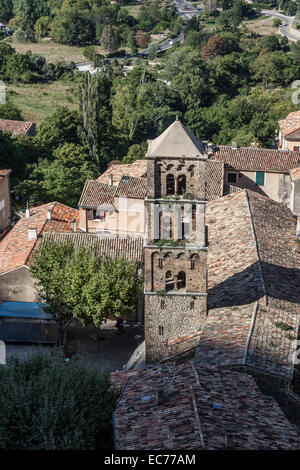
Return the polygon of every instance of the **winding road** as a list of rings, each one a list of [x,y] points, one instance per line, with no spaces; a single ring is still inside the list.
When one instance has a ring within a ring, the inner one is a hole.
[[[295,18],[295,16],[286,16],[273,10],[261,10],[261,12],[265,15],[270,16],[281,19],[283,23],[287,23],[284,25],[279,26],[279,30],[280,34],[287,37],[290,40],[295,42],[296,41],[300,40],[300,30],[299,32],[295,31],[290,31],[289,27]]]

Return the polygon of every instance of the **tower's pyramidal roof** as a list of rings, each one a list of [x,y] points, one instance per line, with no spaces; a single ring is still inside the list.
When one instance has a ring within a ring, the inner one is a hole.
[[[202,141],[198,140],[180,121],[176,119],[160,136],[153,140],[148,141],[148,150],[146,156],[157,157],[167,157],[182,158],[182,156],[193,157],[199,156],[206,157],[205,147]]]

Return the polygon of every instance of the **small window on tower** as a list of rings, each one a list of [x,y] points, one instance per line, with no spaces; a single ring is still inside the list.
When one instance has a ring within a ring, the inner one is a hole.
[[[166,185],[167,186],[166,189],[167,195],[174,195],[175,193],[175,183],[174,176],[173,174],[169,174],[168,176],[167,174]]]
[[[161,335],[161,337],[164,333],[164,328],[161,324],[159,327],[159,335]]]
[[[179,175],[178,178],[178,193],[179,195],[183,195],[186,191],[186,179],[185,175]]]
[[[190,305],[190,309],[194,309],[194,304],[195,306],[194,300],[191,300]]]
[[[162,269],[163,267],[163,262],[162,258],[159,258],[159,262],[158,265],[159,263],[159,268]]]

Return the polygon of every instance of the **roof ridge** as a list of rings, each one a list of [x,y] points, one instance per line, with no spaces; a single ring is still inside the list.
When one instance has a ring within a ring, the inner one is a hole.
[[[262,272],[261,260],[259,247],[256,235],[255,227],[253,219],[252,214],[250,203],[249,191],[245,188],[245,193],[249,212],[251,223],[253,235],[255,243],[257,256],[258,260],[258,264],[259,274],[264,294],[265,294],[266,300],[266,305],[265,303],[266,306],[268,301],[267,297],[267,293],[266,289]]]

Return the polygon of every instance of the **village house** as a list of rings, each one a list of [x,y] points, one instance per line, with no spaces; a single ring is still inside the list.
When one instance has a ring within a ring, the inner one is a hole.
[[[5,132],[10,132],[14,138],[19,135],[24,134],[32,137],[36,135],[36,124],[32,122],[18,121],[4,119],[0,119],[0,131]]]
[[[75,231],[78,226],[79,216],[78,211],[62,204],[54,202],[25,210],[26,214],[22,216],[14,226],[0,242],[0,301],[21,302],[36,302],[36,295],[34,287],[34,283],[29,271],[32,254],[39,244],[43,233],[50,231]]]
[[[278,144],[280,149],[285,149],[293,151],[300,151],[300,111],[295,111],[290,113],[285,119],[278,121],[279,129],[279,140]]]
[[[10,184],[9,180],[11,172],[11,170],[7,169],[0,169],[0,240],[4,236],[6,232],[9,227],[11,220],[11,209],[10,188]]]
[[[300,167],[300,152],[296,152],[288,150],[278,150],[249,147],[238,147],[235,143],[231,146],[211,146],[208,150],[210,157],[216,160],[224,162],[224,195],[238,190],[238,188],[247,189],[257,192],[279,202],[284,201],[287,197],[290,177],[289,172],[292,168]]]

